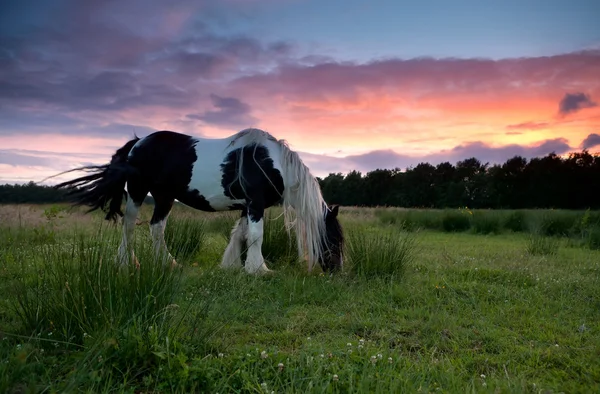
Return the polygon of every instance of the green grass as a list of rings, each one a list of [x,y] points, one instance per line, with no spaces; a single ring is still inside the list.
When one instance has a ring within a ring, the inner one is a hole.
[[[187,392],[320,392],[434,392],[587,393],[600,391],[600,251],[588,246],[595,235],[597,213],[559,212],[574,217],[568,236],[529,233],[532,220],[555,214],[551,211],[499,211],[495,212],[380,210],[341,208],[341,218],[348,235],[347,267],[341,275],[323,275],[318,269],[310,275],[293,257],[275,209],[266,221],[265,250],[276,273],[262,277],[249,276],[242,271],[224,271],[218,268],[231,226],[238,216],[196,212],[177,206],[167,227],[168,242],[179,242],[172,252],[183,268],[171,272],[153,263],[147,225],[136,227],[136,250],[142,269],[118,271],[110,265],[121,237],[118,227],[103,225],[100,215],[83,216],[79,213],[38,209],[39,220],[17,220],[0,229],[0,393],[83,392],[95,393]],[[442,221],[453,214],[468,215],[470,227],[461,231],[443,232]],[[530,253],[534,236],[556,243],[552,253]],[[141,220],[151,215],[146,206]],[[433,231],[425,223],[438,223]]]

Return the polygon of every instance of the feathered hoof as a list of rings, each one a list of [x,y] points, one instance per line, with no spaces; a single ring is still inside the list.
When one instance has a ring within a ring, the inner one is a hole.
[[[273,275],[277,272],[275,270],[271,270],[264,265],[254,270],[246,270],[248,274],[258,276],[264,276]]]

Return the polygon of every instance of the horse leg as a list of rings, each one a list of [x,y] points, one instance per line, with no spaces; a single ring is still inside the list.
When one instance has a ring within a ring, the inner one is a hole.
[[[117,259],[118,263],[121,267],[126,266],[130,260],[130,258],[139,269],[139,263],[134,252],[132,243],[136,221],[141,203],[136,203],[131,197],[127,201],[123,219],[123,228],[122,241],[119,247]]]
[[[246,240],[247,240],[248,224],[247,210],[244,208],[240,219],[238,219],[231,232],[230,241],[224,253],[221,264],[221,268],[238,268],[242,267],[241,254],[242,256],[242,249]]]
[[[172,208],[174,202],[174,198],[165,197],[158,193],[151,193],[155,201],[155,208],[150,223],[150,231],[153,243],[155,256],[165,265],[170,263],[172,268],[178,264],[168,250],[164,237],[164,231],[168,217]]]
[[[255,274],[264,274],[272,271],[266,266],[262,255],[263,231],[263,225],[264,207],[259,204],[253,204],[251,201],[248,205],[248,248],[247,257],[245,265],[245,269],[248,273]]]

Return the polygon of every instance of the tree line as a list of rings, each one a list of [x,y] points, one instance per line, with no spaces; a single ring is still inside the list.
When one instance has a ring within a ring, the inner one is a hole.
[[[8,184],[0,185],[0,204],[10,204],[29,203],[33,204],[52,203],[67,202],[65,191],[55,189],[50,186],[37,185],[32,181],[26,184]]]
[[[8,184],[0,185],[0,204],[19,204],[23,203],[34,204],[63,203],[70,201],[67,196],[65,190],[60,189],[56,189],[51,186],[39,185],[31,181],[29,183],[23,184]],[[150,195],[143,202],[152,204],[155,202]]]
[[[344,176],[339,172],[318,180],[327,203],[356,206],[393,206],[419,208],[458,208],[456,207],[519,209],[527,208],[600,209],[600,154],[591,154],[585,150],[562,157],[552,153],[545,156],[528,160],[518,155],[501,164],[490,165],[472,157],[453,164],[446,161],[435,166],[428,163],[421,163],[404,171],[398,169],[378,169],[368,172],[363,176],[359,171],[352,171]],[[0,203],[55,203],[68,201],[64,191],[30,182],[23,185],[0,185]],[[150,196],[146,202],[152,203]]]
[[[319,181],[325,200],[330,204],[361,206],[394,206],[420,208],[456,208],[460,207],[506,209],[542,208],[571,209],[600,209],[600,154],[585,150],[562,157],[553,153],[529,160],[520,156],[512,157],[502,164],[489,165],[473,157],[458,162],[454,165],[446,161],[435,166],[428,163],[421,163],[404,171],[397,169],[377,169],[363,175],[356,170],[345,175],[332,173]]]

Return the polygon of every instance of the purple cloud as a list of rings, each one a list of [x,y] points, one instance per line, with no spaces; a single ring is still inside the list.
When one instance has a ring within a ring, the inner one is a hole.
[[[481,142],[471,142],[457,146],[452,149],[421,156],[412,156],[400,154],[390,150],[378,150],[359,155],[355,155],[339,158],[322,155],[316,155],[305,153],[300,154],[315,175],[322,177],[330,173],[335,173],[339,172],[346,173],[352,170],[357,170],[364,173],[377,169],[392,169],[399,168],[403,170],[411,166],[413,167],[420,163],[424,162],[435,165],[445,162],[455,163],[468,158],[475,157],[483,163],[500,164],[515,156],[530,158],[544,156],[550,153],[563,154],[576,149],[569,146],[565,139],[560,138],[542,141],[531,146],[513,144],[499,147],[493,147]]]
[[[589,108],[597,106],[597,103],[593,102],[590,96],[584,93],[566,93],[559,103],[559,112],[561,115],[565,115],[576,112],[580,110],[585,108]]]
[[[253,125],[257,122],[257,119],[250,115],[251,111],[251,107],[247,104],[234,97],[221,97],[215,94],[211,94],[210,96],[212,103],[216,110],[211,111],[207,111],[201,114],[188,114],[186,118],[200,120],[209,124],[237,127],[249,127]]]
[[[222,86],[223,80],[263,71],[296,56],[292,44],[281,41],[263,43],[251,37],[221,35],[210,31],[202,21],[206,11],[215,4],[210,1],[179,0],[169,3],[135,0],[128,2],[105,1],[73,2],[34,6],[24,0],[23,2],[9,1],[0,18],[0,106],[4,108],[35,107],[40,111],[68,110],[73,111],[115,111],[159,105],[168,108],[192,108],[198,106],[199,97],[214,85]]]
[[[582,150],[583,149],[587,149],[600,145],[600,135],[596,133],[591,133],[584,139],[581,145]]]

